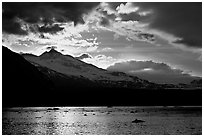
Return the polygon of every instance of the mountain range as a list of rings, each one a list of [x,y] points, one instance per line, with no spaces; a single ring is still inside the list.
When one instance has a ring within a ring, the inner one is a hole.
[[[80,60],[69,55],[64,55],[53,49],[38,56],[30,54],[21,54],[15,53],[3,46],[2,49],[2,61],[3,95],[3,106],[11,106],[15,105],[22,106],[42,106],[53,105],[51,106],[62,105],[113,105],[157,105],[162,102],[164,104],[169,103],[165,98],[173,96],[179,97],[181,93],[171,94],[174,88],[174,92],[179,89],[190,89],[194,92],[185,92],[186,98],[193,97],[190,95],[198,94],[198,92],[193,90],[200,90],[202,86],[202,82],[195,80],[188,84],[172,85],[174,84],[156,84],[122,72],[114,72],[105,70],[97,67],[91,64],[88,64]],[[141,101],[141,99],[134,100],[134,96],[141,97],[150,98],[149,101]],[[156,97],[160,97],[160,101],[152,101],[151,97]],[[80,100],[74,100],[77,96]],[[114,101],[115,96],[118,98]],[[86,96],[86,100],[82,98]],[[196,105],[198,102],[194,101]]]
[[[58,73],[62,74],[66,77],[75,79],[88,82],[93,84],[82,84],[84,86],[93,86],[112,87],[116,87],[137,88],[159,88],[159,86],[160,85],[149,82],[146,80],[139,79],[138,77],[129,75],[125,73],[121,72],[113,72],[102,69],[90,64],[88,64],[69,55],[64,55],[57,51],[53,49],[52,48],[49,52],[45,52],[41,55],[40,56],[36,56],[28,54],[23,54],[22,56],[32,64],[38,68],[40,70],[47,68],[47,71],[54,71]],[[80,85],[77,86],[81,86],[81,83]]]

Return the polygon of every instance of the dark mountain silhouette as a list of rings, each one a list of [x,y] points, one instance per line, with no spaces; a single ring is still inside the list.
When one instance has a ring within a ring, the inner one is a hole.
[[[196,80],[192,80],[190,83],[186,84],[181,83],[177,86],[180,88],[189,89],[201,89],[202,91],[202,79],[194,79]]]
[[[189,83],[192,85],[194,85],[198,87],[202,87],[202,79],[197,79],[199,80],[194,80]]]
[[[11,51],[7,48],[6,47],[2,47],[2,65],[4,66],[2,71],[4,72],[3,75],[3,79],[5,83],[9,83],[13,86],[7,86],[6,88],[10,88],[10,87],[14,86],[16,90],[23,90],[23,87],[18,86],[22,84],[26,87],[30,87],[30,88],[35,90],[40,89],[38,88],[45,89],[50,88],[50,81],[34,66],[27,61],[21,56],[18,54]],[[35,84],[39,86],[34,86]]]
[[[201,105],[202,99],[202,94],[201,90],[190,90],[190,91],[174,89],[175,90],[164,89],[169,85],[163,85],[155,84],[121,72],[110,72],[96,67],[90,64],[85,63],[71,56],[62,54],[53,49],[48,52],[43,53],[41,56],[35,56],[28,54],[18,55],[20,54],[15,53],[4,47],[2,47],[2,58],[3,62],[2,67],[3,91],[2,95],[4,107],[13,106],[91,106],[109,106],[118,105],[122,106],[139,105]]]
[[[39,93],[38,92],[38,91],[47,90],[51,90],[52,88],[52,82],[47,79],[38,69],[27,61],[21,56],[18,54],[11,51],[7,48],[6,47],[2,47],[2,76],[3,82],[2,80],[3,100],[3,104],[8,104],[13,101],[14,101],[13,103],[19,103],[15,100],[21,101],[21,99],[27,100],[32,99],[32,97]],[[28,96],[25,99],[24,96]]]

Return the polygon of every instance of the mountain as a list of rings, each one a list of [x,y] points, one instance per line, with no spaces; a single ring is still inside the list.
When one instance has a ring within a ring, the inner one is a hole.
[[[60,73],[68,77],[72,77],[74,79],[86,80],[86,82],[92,83],[93,86],[112,87],[116,87],[137,88],[158,88],[159,85],[152,83],[151,83],[146,80],[139,79],[138,77],[129,75],[125,73],[119,72],[113,72],[102,69],[90,64],[88,64],[69,55],[64,55],[57,51],[53,49],[52,49],[48,52],[44,52],[42,55],[38,56],[34,56],[26,54],[22,56],[25,58],[25,59],[39,67],[43,67],[48,68],[55,72]]]
[[[44,76],[37,68],[27,61],[21,56],[18,54],[13,52],[7,48],[6,47],[2,47],[2,64],[3,66],[2,70],[4,73],[2,74],[3,76],[4,81],[2,81],[6,83],[10,83],[17,89],[22,90],[22,87],[19,87],[19,85],[24,84],[24,85],[33,89],[39,89],[39,87],[43,89],[44,89],[50,86],[49,84],[50,84],[49,80],[47,80]],[[33,82],[34,83],[40,87],[33,86]],[[5,84],[6,88],[12,87],[10,86],[6,86]]]
[[[80,60],[69,55],[64,55],[52,48],[49,52],[45,52],[39,56],[37,56],[30,54],[22,54],[23,57],[30,62],[36,66],[37,66],[40,71],[42,70],[46,70],[45,68],[50,71],[54,71],[55,73],[59,73],[58,76],[59,77],[59,74],[64,76],[59,80],[59,78],[55,81],[55,77],[50,77],[50,73],[44,73],[45,71],[42,72],[48,76],[48,77],[52,78],[52,81],[57,85],[65,88],[71,85],[71,86],[74,84],[66,84],[68,79],[72,81],[68,83],[73,83],[74,80],[76,84],[77,83],[81,83],[76,86],[83,87],[114,87],[121,88],[142,89],[158,89],[160,88],[165,89],[169,89],[182,88],[180,89],[189,88],[195,88],[202,87],[202,82],[198,87],[198,84],[159,84],[153,83],[143,79],[141,79],[136,76],[121,72],[108,71],[97,67],[91,64],[88,64]],[[63,82],[59,82],[57,81],[61,81],[63,78]]]
[[[184,88],[189,89],[193,88],[194,89],[202,89],[202,79],[194,79],[196,80],[192,80],[190,83],[186,84],[181,84],[183,83],[179,84],[180,89],[181,88]]]
[[[85,63],[68,55],[64,55],[54,50],[44,53],[40,56],[36,56],[29,54],[25,54],[21,55],[13,52],[7,48],[2,47],[2,83],[3,87],[2,92],[2,97],[3,107],[6,107],[41,106],[117,106],[160,105],[168,106],[169,105],[202,105],[202,90],[198,89],[185,90],[177,89],[173,89],[175,85],[158,85],[121,72],[110,72],[96,67],[90,64]],[[171,89],[166,89],[167,87]]]
[[[40,98],[39,93],[40,95],[40,91],[50,90],[53,88],[52,83],[49,79],[46,78],[44,74],[40,72],[37,68],[23,58],[23,57],[18,54],[13,52],[7,48],[6,47],[2,47],[2,79],[3,79],[2,83],[2,87],[3,93],[2,91],[3,100],[3,104],[7,104],[7,105],[15,103],[19,103],[20,104],[22,98],[25,102],[29,100],[32,101],[33,97],[38,98]]]
[[[194,86],[202,87],[202,79],[197,79],[199,80],[194,80],[189,83],[192,85],[196,85]]]

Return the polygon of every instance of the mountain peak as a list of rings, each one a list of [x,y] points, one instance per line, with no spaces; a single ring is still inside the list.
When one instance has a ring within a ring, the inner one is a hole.
[[[57,53],[62,54],[59,52],[53,48],[47,53]]]
[[[42,54],[40,55],[41,59],[47,59],[56,58],[63,55],[63,54],[52,48],[50,51],[46,51]]]

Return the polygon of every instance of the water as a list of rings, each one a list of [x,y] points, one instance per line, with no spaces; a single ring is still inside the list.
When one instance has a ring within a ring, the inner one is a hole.
[[[19,134],[17,135],[26,134],[30,135],[32,134],[49,135],[53,134],[60,135],[60,134],[67,135],[74,135],[72,134],[81,135],[87,134],[90,135],[100,135],[104,134],[107,135],[112,134],[126,135],[130,134],[133,135],[140,134],[138,135],[148,134],[163,134],[202,134],[202,111],[201,107],[181,107],[177,108],[173,107],[114,107],[110,108],[104,107],[57,107],[57,109],[50,108],[44,107],[29,107],[25,108],[9,108],[3,110],[2,121],[3,122],[2,127],[3,134]],[[131,122],[137,119],[142,120],[145,122],[137,123]]]

